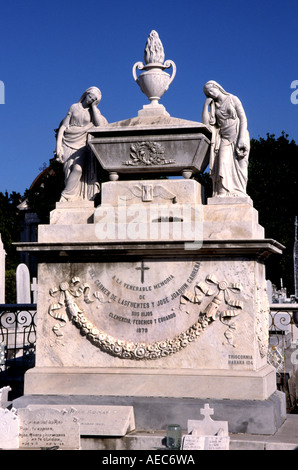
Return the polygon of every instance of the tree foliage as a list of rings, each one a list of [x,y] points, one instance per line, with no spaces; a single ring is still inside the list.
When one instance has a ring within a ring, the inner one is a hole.
[[[33,184],[29,190],[26,190],[24,196],[27,200],[28,205],[32,211],[37,214],[41,224],[45,224],[49,223],[49,218],[50,212],[55,208],[56,202],[60,200],[61,193],[64,188],[64,181],[63,166],[53,158],[49,161],[49,165],[44,167],[44,169],[39,177],[40,179],[38,184]]]
[[[15,303],[15,271],[18,264],[18,256],[12,243],[20,241],[21,219],[17,206],[22,202],[22,197],[20,193],[12,192],[9,196],[8,191],[4,193],[0,192],[0,231],[1,237],[6,253],[5,268],[6,266],[5,287],[5,299],[7,303]]]
[[[278,138],[273,134],[267,134],[266,138],[252,139],[251,144],[248,185],[247,191],[253,201],[254,207],[259,211],[259,222],[265,229],[265,238],[273,238],[286,247],[282,256],[272,255],[266,262],[267,278],[279,287],[281,277],[284,285],[288,290],[288,294],[294,294],[294,268],[293,261],[294,227],[295,216],[298,215],[298,146],[293,140],[289,140],[288,135],[283,132]]]

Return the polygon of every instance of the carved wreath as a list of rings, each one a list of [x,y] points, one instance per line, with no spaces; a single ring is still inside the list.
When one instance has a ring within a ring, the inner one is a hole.
[[[131,159],[127,161],[123,161],[123,164],[128,166],[143,165],[149,166],[158,165],[164,165],[176,162],[173,159],[167,160],[164,155],[165,151],[164,147],[158,143],[149,141],[145,142],[137,142],[131,145],[130,150],[130,157]]]

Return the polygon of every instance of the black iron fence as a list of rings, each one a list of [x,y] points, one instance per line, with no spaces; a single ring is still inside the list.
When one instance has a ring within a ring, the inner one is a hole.
[[[269,327],[269,334],[270,340],[268,354],[268,361],[276,368],[277,374],[277,388],[286,393],[287,405],[287,411],[297,413],[298,411],[298,303],[288,303],[280,304],[270,304]]]
[[[36,304],[0,304],[0,388],[6,386],[10,386],[12,390],[10,398],[14,398],[23,394],[24,380],[24,375],[27,370],[35,366],[36,325]]]

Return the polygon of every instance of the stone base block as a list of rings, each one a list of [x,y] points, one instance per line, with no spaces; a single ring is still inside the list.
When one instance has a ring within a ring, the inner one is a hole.
[[[166,108],[162,105],[158,103],[159,104],[154,104],[144,105],[142,109],[138,111],[138,116],[141,117],[160,116],[170,116],[170,115],[166,110]]]
[[[264,228],[258,223],[258,212],[246,198],[212,198],[213,202],[208,201],[208,205],[204,206],[204,220],[203,224],[204,230],[204,240],[211,239],[228,239],[232,240],[241,239],[263,239],[265,235]]]
[[[93,223],[94,205],[94,201],[84,201],[78,200],[80,201],[56,202],[56,208],[50,214],[50,224],[61,225],[67,225],[88,224]]]
[[[197,420],[202,419],[201,410],[207,402],[214,410],[213,421],[228,421],[229,433],[240,433],[270,435],[274,435],[286,419],[285,402],[284,393],[276,392],[265,400],[202,399],[154,397],[142,396],[138,397],[126,396],[111,396],[73,395],[26,395],[15,400],[12,405],[16,408],[22,408],[32,405],[55,405],[59,404],[75,406],[80,404],[89,405],[102,405],[133,406],[134,411],[136,430],[165,430],[168,424],[175,423],[180,425],[183,430],[187,430],[187,423],[188,419]]]
[[[196,180],[176,179],[157,179],[155,180],[125,181],[109,182],[102,183],[101,197],[102,204],[109,204],[116,207],[133,205],[138,204],[143,204],[150,207],[150,204],[160,204],[164,205],[183,204],[187,205],[198,204],[202,204],[202,194],[203,188]]]
[[[36,367],[26,372],[24,393],[41,395],[48,394],[62,395],[72,394],[77,395],[132,396],[163,397],[228,399],[245,400],[264,400],[271,396],[276,390],[276,373],[274,368],[268,365],[258,371],[204,370],[180,369],[181,370],[161,369],[99,368],[85,368],[81,370],[74,368]]]
[[[228,197],[224,197],[220,196],[208,198],[207,200],[207,204],[210,205],[221,205],[248,204],[252,206],[253,206],[253,202],[251,198],[247,195],[247,196],[243,195],[243,196],[234,197],[232,196]]]

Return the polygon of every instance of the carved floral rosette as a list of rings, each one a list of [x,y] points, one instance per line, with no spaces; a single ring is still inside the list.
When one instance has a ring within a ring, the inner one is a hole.
[[[77,303],[76,298],[83,296],[86,304],[98,301],[103,304],[103,298],[101,292],[93,292],[93,298],[90,298],[90,288],[88,284],[82,283],[78,277],[73,278],[70,283],[64,281],[56,288],[49,290],[52,296],[58,296],[58,302],[49,306],[49,314],[58,321],[54,326],[53,330],[57,337],[62,336],[61,328],[70,320],[92,344],[109,354],[122,359],[145,360],[152,360],[168,356],[180,351],[200,336],[200,335],[218,315],[218,310],[221,305],[229,305],[229,310],[222,310],[219,315],[221,320],[228,328],[225,334],[228,343],[234,346],[230,329],[235,329],[234,324],[228,324],[226,320],[238,315],[238,311],[242,309],[241,301],[231,299],[228,290],[238,294],[241,289],[240,284],[230,284],[225,281],[218,282],[214,276],[208,275],[205,283],[198,283],[195,287],[195,293],[187,292],[180,297],[180,303],[181,311],[187,311],[187,303],[200,304],[204,296],[212,296],[211,300],[203,311],[198,308],[198,321],[181,333],[172,338],[150,343],[126,341],[115,337],[102,330],[91,321]],[[211,283],[216,290],[210,289],[206,283]]]

